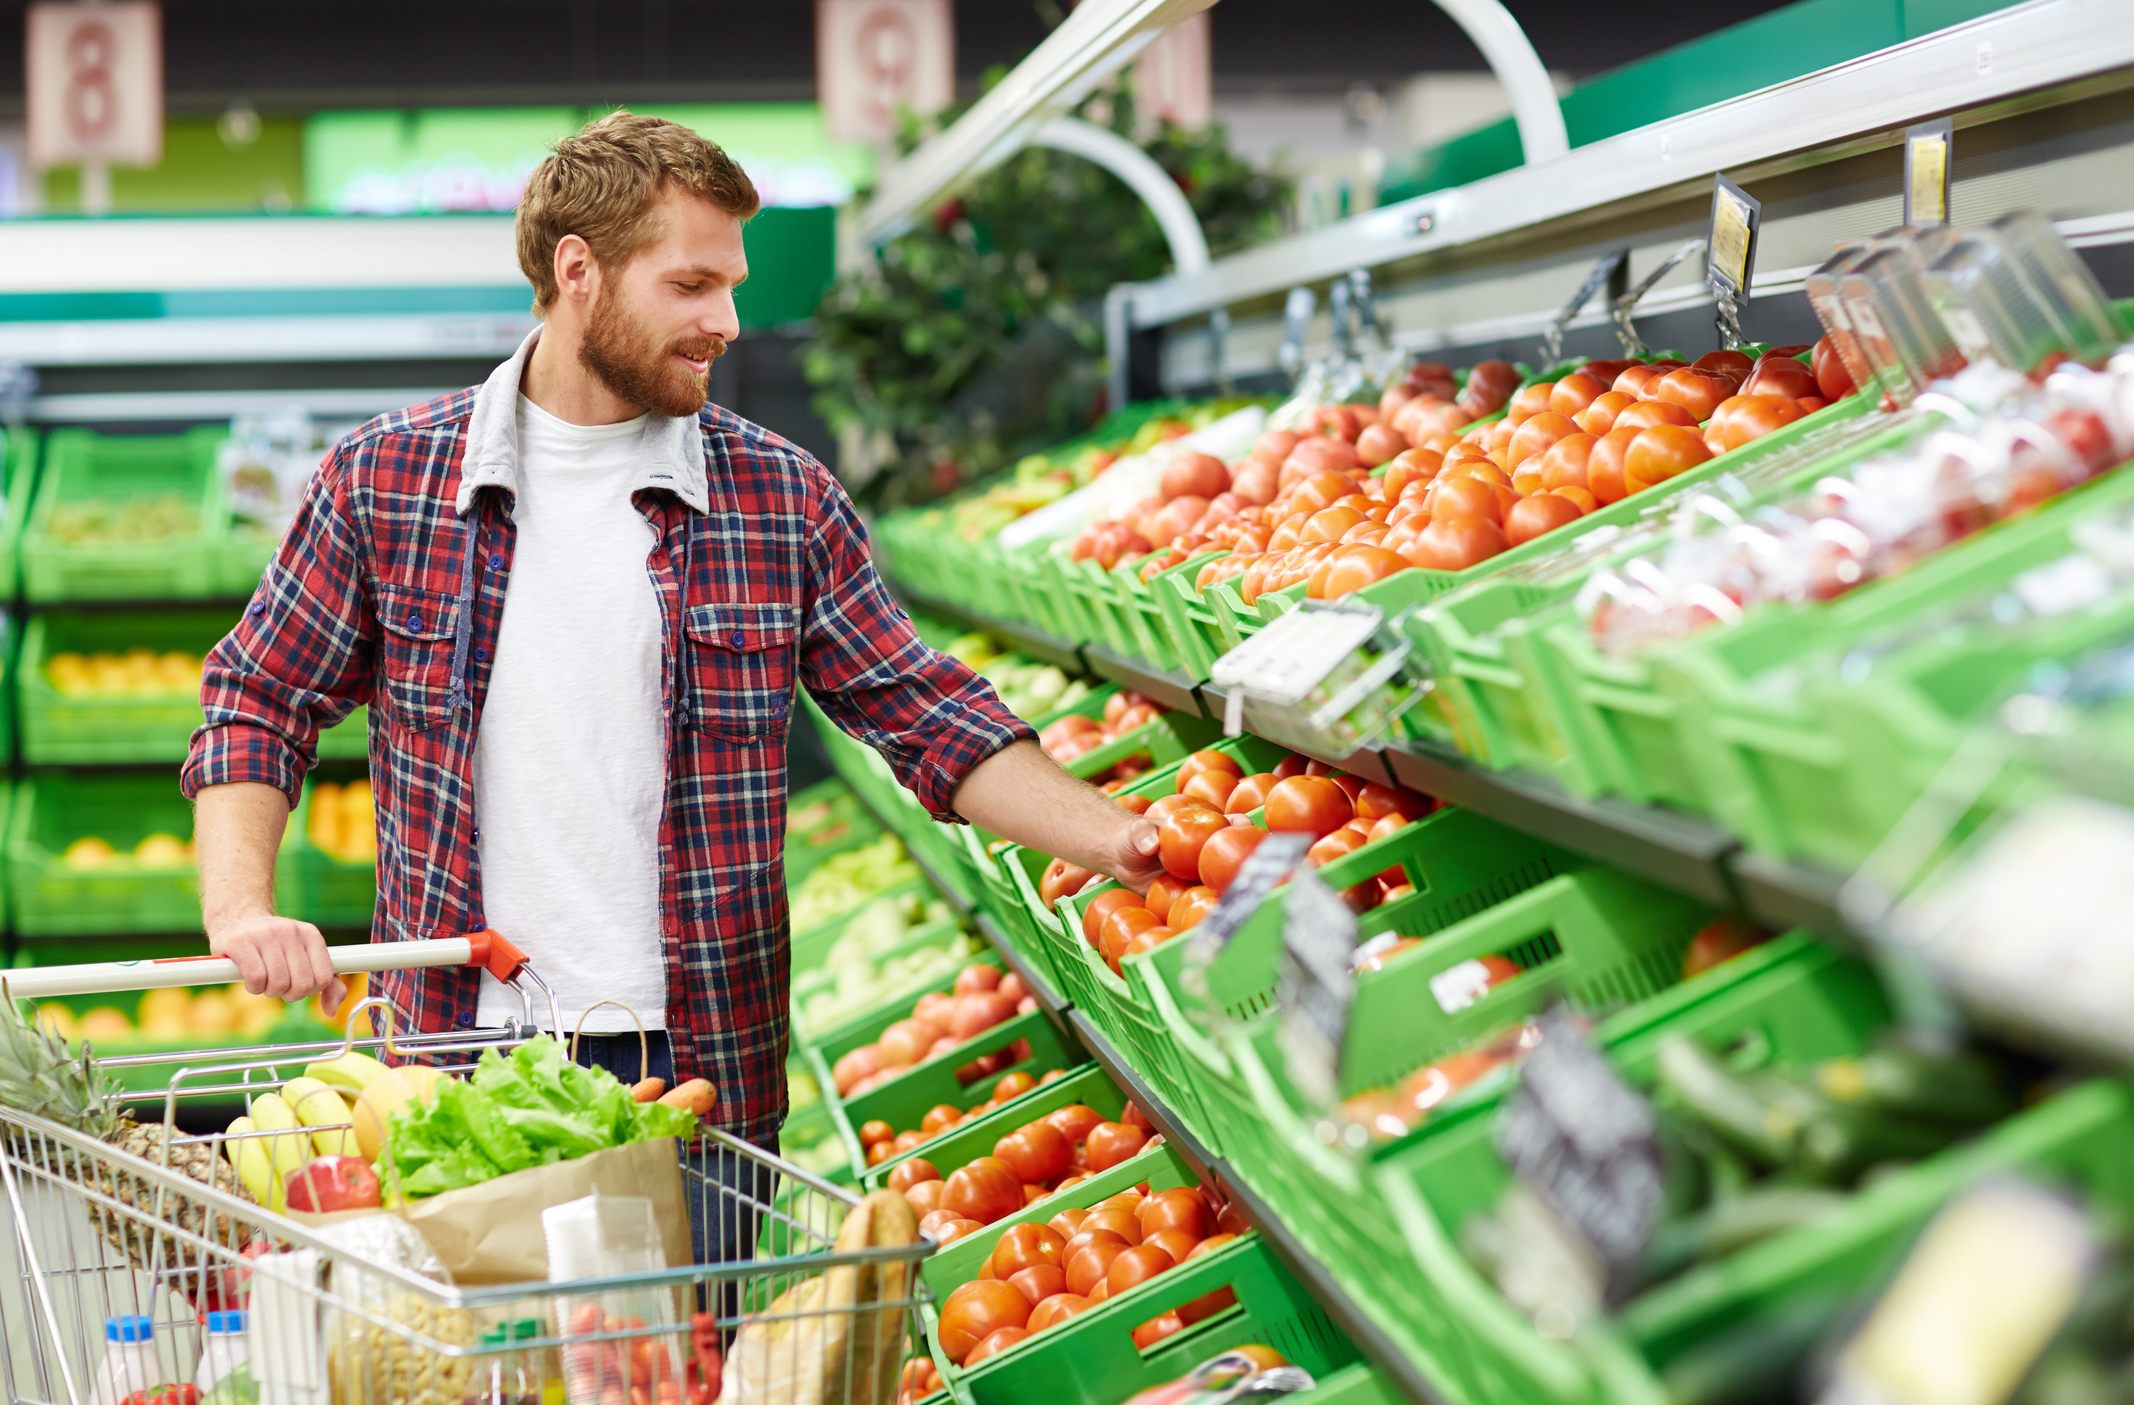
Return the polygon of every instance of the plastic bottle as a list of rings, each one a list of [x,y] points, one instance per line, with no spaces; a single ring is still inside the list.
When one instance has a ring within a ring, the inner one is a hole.
[[[88,1405],[120,1405],[130,1396],[167,1383],[155,1347],[152,1318],[145,1315],[122,1315],[105,1319],[106,1350],[89,1389]]]
[[[541,1332],[541,1323],[533,1318],[496,1326],[481,1337],[481,1346],[486,1354],[477,1362],[475,1390],[467,1405],[541,1405],[542,1393],[539,1375],[530,1365],[528,1349],[512,1347],[513,1342],[537,1338]]]
[[[240,1310],[209,1311],[206,1320],[207,1336],[193,1381],[203,1397],[207,1396],[224,1377],[248,1362],[247,1331],[247,1312]]]

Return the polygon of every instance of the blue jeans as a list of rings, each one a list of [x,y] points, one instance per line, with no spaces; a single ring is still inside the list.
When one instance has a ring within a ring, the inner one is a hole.
[[[776,1189],[775,1171],[764,1164],[721,1147],[709,1145],[682,1153],[696,1175],[686,1178],[694,1258],[699,1264],[744,1261],[754,1258],[758,1237],[758,1205],[769,1204]],[[674,1069],[671,1045],[666,1031],[646,1031],[642,1060],[636,1032],[582,1035],[577,1042],[577,1063],[606,1069],[627,1086],[645,1077],[659,1077],[673,1085]],[[769,1150],[776,1154],[775,1137]]]

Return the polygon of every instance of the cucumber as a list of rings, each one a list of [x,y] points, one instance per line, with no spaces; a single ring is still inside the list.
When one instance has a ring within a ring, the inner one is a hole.
[[[1795,1116],[1780,1106],[1786,1085],[1769,1075],[1736,1073],[1726,1068],[1706,1050],[1685,1036],[1671,1035],[1661,1040],[1656,1056],[1660,1085],[1683,1107],[1738,1150],[1765,1167],[1775,1170],[1792,1162]]]
[[[1974,1054],[1938,1055],[1890,1039],[1858,1059],[1831,1060],[1818,1068],[1817,1087],[1833,1100],[1914,1119],[1971,1128],[1987,1125],[2012,1113],[2016,1108],[1997,1067],[1990,1060]]]

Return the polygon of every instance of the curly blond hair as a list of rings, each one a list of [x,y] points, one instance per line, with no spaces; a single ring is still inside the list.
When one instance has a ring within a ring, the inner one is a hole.
[[[603,270],[618,270],[660,235],[652,210],[669,184],[705,199],[741,221],[755,215],[761,203],[748,174],[717,145],[679,124],[618,109],[561,141],[529,177],[515,217],[519,266],[534,288],[534,313],[544,315],[559,292],[554,273],[555,248],[565,234],[578,234]]]

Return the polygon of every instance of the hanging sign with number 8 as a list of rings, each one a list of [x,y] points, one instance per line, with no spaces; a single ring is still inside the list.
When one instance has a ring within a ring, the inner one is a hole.
[[[41,3],[29,6],[26,29],[28,146],[31,164],[38,168],[76,164],[154,165],[162,155],[163,83],[159,5],[141,0],[92,5]]]

